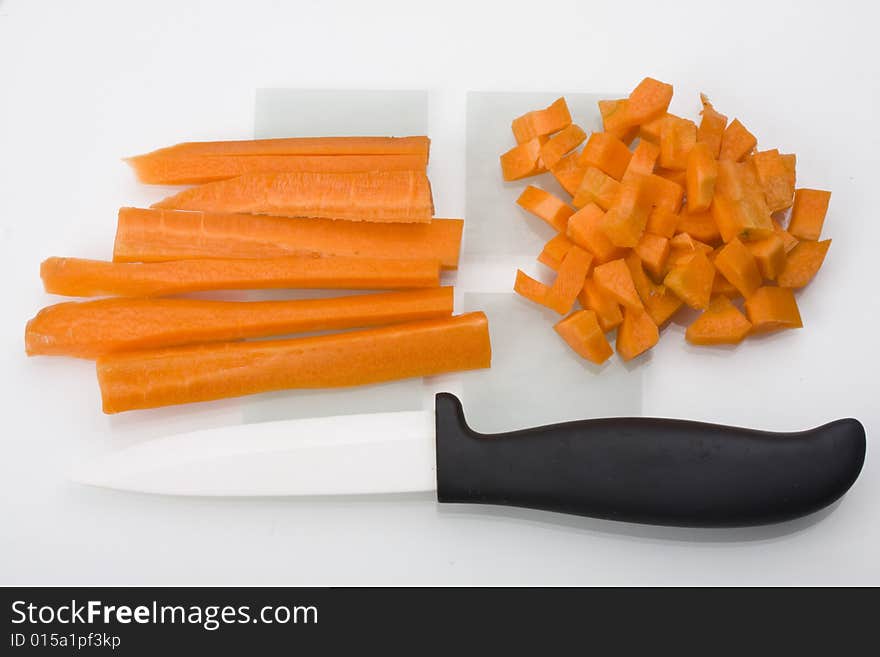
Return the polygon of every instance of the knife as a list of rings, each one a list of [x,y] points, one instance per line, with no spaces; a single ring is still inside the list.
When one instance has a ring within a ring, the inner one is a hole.
[[[498,504],[640,523],[699,527],[744,526],[776,522],[815,512],[840,498],[857,479],[866,456],[865,428],[856,419],[843,419],[803,432],[776,433],[680,420],[641,418],[592,419],[495,434],[478,434],[468,426],[460,400],[450,393],[438,393],[434,411],[410,411],[316,418],[231,426],[156,439],[109,453],[74,470],[73,479],[82,484],[148,493],[207,496],[267,496],[369,494],[436,490],[438,502]]]

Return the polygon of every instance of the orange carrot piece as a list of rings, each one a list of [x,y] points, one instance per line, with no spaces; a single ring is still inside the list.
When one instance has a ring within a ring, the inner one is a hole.
[[[577,192],[586,169],[578,164],[579,156],[579,152],[573,152],[559,160],[558,164],[550,169],[551,173],[559,183],[570,195],[574,196]]]
[[[688,206],[693,212],[707,211],[711,205],[718,173],[718,165],[711,153],[709,145],[699,141],[692,148],[687,160],[687,167],[686,174]]]
[[[742,297],[741,292],[731,283],[725,278],[721,272],[716,269],[716,275],[713,281],[712,296],[723,295],[730,299]]]
[[[534,279],[518,269],[516,275],[514,286],[514,291],[521,296],[537,304],[548,307],[548,296],[550,287],[541,282]]]
[[[750,251],[758,267],[762,278],[770,280],[775,280],[784,267],[786,260],[786,255],[782,238],[779,235],[775,234],[767,238],[745,243],[746,248]]]
[[[611,208],[620,193],[621,183],[597,168],[590,165],[585,171],[582,180],[571,204],[580,209],[589,203],[594,203],[604,210]]]
[[[802,240],[817,241],[820,237],[831,196],[831,192],[812,189],[801,188],[796,190],[791,218],[787,231],[796,238]]]
[[[659,165],[664,168],[679,171],[687,170],[688,157],[697,140],[697,127],[693,121],[670,115],[661,125]]]
[[[106,355],[96,361],[104,412],[109,413],[233,397],[284,389],[327,388],[344,387],[490,367],[491,350],[487,319],[484,313],[476,312],[451,318],[435,319],[337,334],[283,340],[209,344]]]
[[[634,251],[638,256],[645,267],[655,278],[661,278],[663,272],[665,263],[670,251],[669,240],[664,237],[645,232],[642,236],[638,244],[634,247]]]
[[[618,247],[633,247],[637,245],[646,228],[648,216],[651,210],[651,205],[640,179],[634,182],[623,184],[615,201],[602,219],[601,226],[611,243]]]
[[[646,232],[667,238],[672,238],[679,222],[679,215],[672,211],[666,209],[655,207],[648,216],[646,227]]]
[[[654,346],[659,340],[659,329],[645,310],[630,307],[626,307],[624,311],[624,319],[617,333],[616,348],[617,352],[624,360],[629,361]]]
[[[728,242],[735,238],[747,241],[769,237],[774,231],[772,218],[754,168],[749,162],[737,163],[730,160],[719,160],[718,175],[711,211],[724,241]]]
[[[616,260],[596,266],[593,273],[593,279],[598,287],[606,294],[619,303],[627,307],[638,308],[643,308],[643,304],[636,290],[631,273],[624,259],[620,258]]]
[[[712,247],[694,238],[689,233],[680,232],[670,239],[670,245],[671,249],[685,251],[689,252],[702,251],[707,254],[713,251]]]
[[[561,97],[552,103],[547,108],[531,111],[513,120],[511,127],[517,143],[521,144],[538,137],[547,135],[561,130],[571,124],[571,116],[565,99]]]
[[[686,172],[684,169],[680,170],[661,168],[663,167],[657,167],[655,170],[655,175],[666,180],[676,184],[684,190],[687,184],[686,177]]]
[[[512,181],[539,174],[545,170],[540,159],[540,150],[545,142],[538,137],[519,144],[500,156],[500,161],[503,181]]]
[[[709,305],[715,272],[715,268],[703,251],[698,250],[684,262],[673,267],[664,279],[664,285],[677,295],[681,300],[692,308],[700,310],[706,309]]]
[[[721,241],[721,236],[713,215],[709,211],[697,212],[692,211],[688,204],[682,210],[675,230],[680,233],[685,233],[689,235],[693,238],[707,244],[715,244]]]
[[[552,194],[529,184],[521,194],[516,201],[519,206],[544,221],[558,232],[566,232],[568,220],[575,210],[563,201]]]
[[[591,310],[581,310],[573,313],[555,324],[554,329],[578,355],[596,364],[602,364],[614,353],[600,326],[596,313]]]
[[[119,263],[73,258],[49,258],[42,263],[40,272],[46,291],[55,294],[84,297],[104,296],[155,297],[210,290],[282,288],[335,289],[381,289],[437,287],[439,283],[440,264],[434,260],[401,260],[329,256],[325,257],[292,256],[272,259],[238,259],[184,260],[155,263]]]
[[[586,309],[592,310],[596,313],[598,322],[602,331],[607,333],[621,324],[623,320],[621,309],[618,303],[600,288],[592,277],[587,277],[582,290],[578,297],[580,303]]]
[[[422,155],[427,162],[431,140],[425,136],[411,136],[409,137],[310,137],[202,142],[187,142],[164,148],[128,159],[139,159],[157,155],[164,157],[183,157],[229,155],[263,156],[270,155],[303,156],[326,155]]]
[[[597,205],[590,203],[569,218],[567,230],[567,237],[574,243],[592,253],[598,265],[623,256],[625,251],[611,242],[602,227],[603,219],[605,214]]]
[[[613,135],[626,144],[630,144],[638,135],[639,130],[638,126],[630,125],[626,113],[627,99],[617,99],[613,100],[599,100],[598,105],[603,122],[603,130]]]
[[[643,263],[634,251],[626,256],[625,261],[632,277],[635,288],[644,306],[654,323],[659,327],[668,321],[682,306],[683,302],[663,285],[659,285],[653,282],[646,274],[643,267]]]
[[[571,124],[553,136],[541,147],[540,156],[544,166],[549,169],[558,164],[562,157],[580,145],[586,138],[586,133],[580,127],[575,124]]]
[[[733,239],[724,246],[716,255],[714,261],[715,266],[722,275],[740,291],[745,298],[749,298],[762,284],[762,277],[758,265],[749,249],[738,239]]]
[[[345,173],[375,171],[425,171],[428,153],[418,154],[295,155],[210,155],[168,156],[158,152],[130,158],[128,162],[133,168],[140,182],[149,184],[170,185],[202,184],[254,173],[313,172],[328,173]]]
[[[707,310],[702,313],[686,330],[686,338],[691,344],[703,345],[739,344],[751,330],[751,323],[726,296],[721,295],[712,300]]]
[[[652,120],[646,122],[639,126],[639,134],[640,142],[648,142],[659,147],[660,141],[660,134],[663,124],[667,118],[674,115],[665,112]],[[659,150],[658,155],[659,158]]]
[[[719,160],[731,160],[737,162],[743,159],[754,150],[757,144],[757,140],[755,136],[747,130],[743,124],[736,118],[726,127],[722,139],[719,156]]]
[[[590,253],[576,246],[572,246],[563,258],[557,273],[557,277],[547,293],[547,306],[564,316],[569,313],[583,286],[589,272],[593,257]]]
[[[346,329],[415,321],[453,315],[453,287],[441,287],[432,289],[328,298],[275,301],[240,302],[176,299],[137,299],[113,298],[82,302],[66,302],[43,308],[27,325],[25,338],[27,355],[63,355],[92,358],[111,353],[216,341],[226,341],[302,332]]]
[[[559,233],[548,241],[543,248],[537,259],[541,263],[554,270],[558,270],[561,263],[567,252],[574,244],[563,233]]]
[[[800,288],[806,286],[812,279],[821,267],[823,263],[832,240],[828,239],[820,242],[804,241],[799,243],[788,253],[783,267],[778,276],[777,281],[780,287],[793,288]]]
[[[801,328],[803,325],[794,295],[791,289],[780,287],[761,287],[750,297],[745,300],[745,307],[748,317],[752,324],[752,331],[756,333],[763,333],[788,328]]]
[[[780,237],[783,240],[785,252],[788,253],[800,242],[786,230],[782,226],[775,218],[772,221],[774,233]]]
[[[673,86],[646,76],[637,86],[628,97],[625,110],[628,121],[633,125],[640,125],[648,122],[666,113],[673,94]]]
[[[678,213],[681,207],[684,193],[684,188],[676,182],[666,179],[656,174],[650,174],[650,175],[638,177],[643,192],[648,200],[654,207],[663,209],[674,213]],[[627,181],[627,184],[632,184],[636,176]]]
[[[727,117],[716,111],[705,94],[700,94],[702,107],[701,114],[702,118],[698,129],[697,140],[708,145],[710,152],[714,158],[718,158],[720,153],[722,140],[725,129],[727,125]]]
[[[250,174],[190,188],[154,204],[155,208],[257,214],[296,217],[311,217],[381,222],[430,222],[434,212],[430,184],[424,172],[404,171],[380,171],[382,172],[320,173],[303,172],[272,174]]]
[[[622,178],[630,161],[632,154],[626,144],[613,135],[603,132],[594,132],[590,136],[578,159],[578,164],[584,168],[592,166],[597,168],[618,181]]]
[[[330,219],[305,219],[132,208],[120,208],[113,256],[115,262],[156,262],[172,260],[215,258],[272,258],[297,255],[354,256],[398,259],[439,260],[444,268],[455,269],[458,263],[463,224],[461,219],[435,219],[426,224],[381,224],[366,222],[335,221]]]
[[[771,212],[781,211],[791,206],[793,201],[795,189],[795,180],[785,158],[775,149],[755,153],[751,158],[764,193],[767,204]]]
[[[624,182],[630,177],[636,175],[649,175],[653,173],[660,154],[660,150],[658,146],[648,141],[641,140],[633,152],[633,153],[623,179]]]

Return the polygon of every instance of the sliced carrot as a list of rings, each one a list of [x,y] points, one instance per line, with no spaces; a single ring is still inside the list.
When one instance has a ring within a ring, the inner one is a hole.
[[[670,251],[665,264],[665,273],[667,273],[676,266],[684,264],[688,262],[696,252],[701,251],[709,257],[713,251],[712,247],[693,238],[688,233],[679,233],[669,240]]]
[[[489,367],[492,354],[486,314],[477,312],[450,318],[428,320],[337,334],[284,340],[210,344],[107,355],[97,359],[97,372],[105,412],[109,413],[232,397],[283,389],[344,387]]]
[[[502,176],[505,181],[512,181],[539,174],[545,170],[540,159],[540,151],[546,140],[535,138],[519,144],[500,156],[500,161],[502,172]]]
[[[568,314],[583,287],[593,259],[591,254],[576,246],[572,246],[563,258],[557,273],[557,277],[547,293],[547,305],[561,315]]]
[[[695,212],[691,210],[689,200],[685,207],[683,207],[678,219],[676,230],[680,233],[685,233],[698,240],[707,244],[715,244],[721,241],[721,236],[718,228],[712,213],[707,211],[699,212]]]
[[[558,232],[566,232],[568,219],[574,213],[574,209],[553,194],[529,184],[515,202],[521,207],[544,221]]]
[[[750,251],[758,267],[762,278],[770,280],[775,280],[784,267],[786,260],[786,255],[782,238],[778,234],[774,234],[769,237],[763,239],[745,243],[746,248]]]
[[[640,177],[640,182],[643,192],[647,198],[655,207],[664,209],[674,213],[678,213],[682,204],[684,189],[680,184],[656,174],[655,174]]]
[[[616,260],[596,266],[593,272],[593,279],[598,287],[606,294],[619,303],[627,307],[642,308],[643,304],[636,290],[631,273],[624,259],[620,258]]]
[[[742,297],[741,292],[731,283],[725,278],[721,272],[716,269],[716,275],[713,281],[712,296],[723,295],[730,299]]]
[[[697,140],[697,127],[693,121],[670,115],[661,125],[659,165],[664,168],[683,172],[687,167],[688,157]]]
[[[785,252],[788,253],[800,242],[786,230],[782,226],[777,220],[773,219],[772,221],[774,233],[779,236],[783,240]]]
[[[734,119],[727,127],[724,132],[721,143],[719,159],[724,160],[740,161],[754,150],[757,144],[757,140],[755,136],[747,130],[743,124],[737,119]]]
[[[573,152],[559,160],[558,164],[550,169],[551,173],[559,183],[570,195],[574,196],[577,192],[585,172],[585,168],[578,164],[579,156],[579,152]]]
[[[639,126],[639,134],[640,142],[649,142],[659,147],[660,141],[660,134],[663,124],[668,117],[673,116],[666,112],[653,119],[644,123]]]
[[[664,237],[645,232],[638,243],[633,250],[638,256],[645,267],[653,276],[657,278],[661,277],[663,272],[665,263],[670,251],[669,240]]]
[[[613,351],[600,326],[595,312],[591,310],[580,310],[559,321],[553,328],[578,355],[597,364],[602,364],[612,355]]]
[[[514,292],[535,303],[548,307],[548,296],[550,287],[526,274],[521,270],[517,270],[514,286]]]
[[[821,268],[832,240],[828,239],[820,242],[804,241],[799,243],[788,253],[783,267],[779,274],[777,279],[779,286],[789,288],[800,288],[806,286]]]
[[[563,233],[559,233],[547,242],[536,260],[554,270],[558,270],[565,255],[574,244]]]
[[[787,162],[777,149],[755,153],[751,158],[763,189],[766,201],[771,212],[777,212],[792,206],[795,189],[794,188],[795,181]]]
[[[629,361],[653,347],[659,340],[659,332],[658,328],[649,315],[644,309],[626,307],[624,311],[624,319],[617,333],[616,348],[617,352],[624,360]]]
[[[25,338],[27,355],[63,355],[92,358],[111,353],[215,341],[226,341],[302,332],[345,329],[414,321],[452,315],[453,309],[453,287],[318,299],[248,302],[237,302],[179,299],[136,299],[114,298],[83,302],[66,302],[43,308],[27,325]]]
[[[429,222],[434,212],[430,184],[424,172],[404,171],[379,171],[381,172],[325,173],[300,172],[273,174],[250,174],[190,188],[154,204],[155,208],[258,214],[297,217],[311,217],[383,222]]]
[[[697,250],[688,260],[672,268],[664,279],[664,285],[671,290],[685,303],[695,309],[702,310],[708,307],[711,297],[715,268],[703,251]]]
[[[558,164],[562,157],[580,145],[586,138],[586,133],[578,125],[572,124],[564,128],[559,132],[551,137],[541,148],[540,152],[540,156],[544,166],[549,169]]]
[[[752,325],[752,331],[758,333],[773,331],[788,328],[799,328],[803,326],[795,298],[791,289],[780,287],[761,287],[751,296],[746,299],[745,308]]]
[[[728,242],[735,238],[747,241],[769,237],[774,230],[772,218],[754,168],[749,162],[738,163],[728,160],[720,160],[716,185],[711,211],[724,241]]]
[[[688,157],[686,174],[688,206],[692,212],[700,212],[707,211],[711,205],[718,173],[718,166],[714,157],[711,153],[710,146],[702,142],[698,142],[692,148]]]
[[[655,170],[655,174],[659,177],[667,180],[676,184],[684,190],[687,184],[686,179],[686,170],[667,169],[662,167],[657,167]]]
[[[625,261],[632,277],[635,288],[644,306],[654,323],[659,327],[666,323],[682,306],[683,302],[663,285],[659,285],[650,280],[644,270],[642,261],[634,251],[626,256]]]
[[[820,237],[831,196],[831,192],[819,190],[803,188],[796,190],[791,218],[787,231],[796,238],[802,240],[817,241]]]
[[[758,265],[749,249],[737,239],[733,239],[720,249],[714,260],[715,266],[729,282],[733,284],[747,299],[762,285],[762,277]]]
[[[292,256],[272,259],[238,259],[184,260],[154,263],[119,263],[72,258],[49,258],[42,263],[40,272],[46,292],[70,296],[109,296],[156,297],[210,290],[279,288],[380,289],[435,287],[439,285],[440,264],[433,260],[401,260],[331,256],[325,257]]]
[[[646,76],[628,96],[625,112],[628,120],[632,125],[641,125],[664,114],[667,110],[673,96],[673,86]]]
[[[619,326],[624,319],[619,304],[609,295],[600,288],[592,277],[588,277],[585,281],[581,292],[577,297],[583,308],[592,310],[596,313],[598,322],[603,332],[608,332]]]
[[[672,211],[665,209],[655,207],[648,216],[646,227],[646,232],[667,238],[672,238],[679,222],[679,215]]]
[[[571,117],[565,98],[559,98],[546,108],[537,110],[531,111],[513,120],[511,127],[517,143],[521,144],[538,137],[547,135],[561,130],[571,124]]]
[[[158,152],[128,159],[128,163],[133,167],[140,182],[149,184],[172,185],[202,184],[254,173],[315,172],[328,173],[344,173],[374,171],[425,171],[427,163],[427,152],[420,154],[297,155],[176,155],[168,156]]]
[[[651,206],[640,180],[623,184],[617,198],[602,219],[601,226],[611,243],[618,247],[633,247],[637,245],[645,229]]]
[[[579,210],[568,219],[567,236],[571,241],[592,253],[597,264],[601,264],[623,256],[625,251],[611,242],[602,227],[605,213],[597,205],[590,203]]]
[[[628,166],[622,180],[626,181],[630,177],[634,175],[649,175],[653,173],[655,166],[660,154],[660,150],[658,146],[648,141],[641,140],[634,150]]]
[[[693,344],[702,345],[737,344],[748,334],[751,328],[751,323],[726,296],[721,295],[712,300],[707,310],[702,313],[699,318],[689,325],[686,331],[686,339]]]
[[[605,211],[614,204],[620,192],[621,183],[597,168],[592,166],[586,168],[582,180],[571,204],[580,209],[589,203],[594,203]]]
[[[182,143],[128,159],[135,160],[144,160],[152,156],[173,157],[185,157],[215,155],[241,155],[254,156],[275,155],[300,156],[323,155],[390,155],[413,154],[423,156],[427,162],[431,141],[425,136],[411,136],[409,137],[310,137],[246,140],[236,140]]]
[[[705,94],[700,94],[701,104],[702,102],[701,120],[698,130],[697,137],[698,141],[707,144],[712,155],[716,159],[719,157],[723,135],[727,124],[727,117],[716,111]]]
[[[630,144],[638,135],[639,130],[638,126],[630,125],[626,113],[627,99],[617,99],[613,100],[599,100],[598,105],[603,122],[603,130],[613,135],[626,144]]]
[[[585,168],[592,166],[599,169],[616,180],[620,180],[623,176],[630,161],[632,154],[626,144],[613,135],[603,132],[593,132],[579,155],[578,164]]]
[[[215,258],[272,258],[297,255],[360,256],[369,258],[414,259],[439,260],[444,268],[455,269],[458,263],[463,224],[461,219],[434,219],[428,224],[382,224],[366,222],[335,221],[330,219],[298,219],[277,217],[132,208],[120,208],[113,257],[116,262],[156,262],[172,260]]]

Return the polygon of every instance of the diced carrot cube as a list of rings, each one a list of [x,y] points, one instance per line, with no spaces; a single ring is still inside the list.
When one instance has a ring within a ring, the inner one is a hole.
[[[529,184],[515,202],[521,207],[544,221],[558,232],[566,232],[568,219],[574,214],[575,210],[553,194]]]
[[[771,212],[776,212],[792,206],[794,192],[794,178],[785,158],[774,149],[755,153],[751,158],[756,170],[758,178],[763,189],[766,201]]]
[[[751,323],[727,297],[722,295],[717,297],[712,300],[707,310],[703,312],[699,318],[689,325],[686,331],[686,339],[693,344],[702,345],[737,344],[748,334],[751,328]]]
[[[631,125],[641,125],[664,114],[667,110],[673,96],[673,86],[646,76],[631,93],[626,103],[626,115]]]
[[[540,150],[544,140],[535,138],[519,144],[500,156],[503,180],[508,181],[516,180],[541,173],[544,169],[539,163]]]
[[[579,301],[584,308],[595,311],[600,326],[603,332],[607,332],[617,327],[624,319],[619,304],[596,284],[592,277],[587,277],[582,290],[578,297]]]
[[[693,308],[702,310],[708,307],[711,297],[715,268],[703,251],[697,250],[688,260],[672,268],[664,279],[664,285],[671,290],[685,303]]]
[[[651,205],[640,182],[623,184],[616,199],[603,218],[601,224],[603,230],[613,245],[620,247],[634,247],[639,241],[646,227],[648,215],[651,210]]]
[[[577,191],[583,177],[585,169],[578,164],[579,153],[575,151],[565,156],[553,167],[549,170],[566,192],[573,196]]]
[[[628,103],[627,99],[618,99],[614,100],[602,100],[598,101],[599,110],[603,120],[603,130],[613,135],[626,144],[630,144],[638,135],[638,126],[630,125],[626,112],[626,108]]]
[[[635,252],[631,252],[625,259],[627,266],[630,270],[634,285],[639,296],[649,315],[656,325],[660,327],[672,317],[683,305],[682,301],[664,286],[654,283],[645,273],[642,262]]]
[[[618,181],[622,178],[630,161],[632,154],[626,144],[613,135],[605,132],[593,132],[579,155],[578,164],[582,167],[594,166]]]
[[[624,360],[629,361],[653,347],[659,340],[659,331],[657,326],[646,311],[640,308],[625,307],[624,318],[617,335],[616,346],[617,352]]]
[[[683,171],[687,168],[688,157],[697,139],[697,125],[692,121],[675,116],[668,116],[662,125],[660,136],[660,150],[659,163],[662,168]]]
[[[738,239],[734,239],[721,248],[714,259],[715,266],[722,275],[742,293],[744,297],[748,298],[762,285],[762,277],[757,263],[751,252]]]
[[[597,314],[591,310],[580,310],[559,321],[553,328],[578,355],[597,364],[602,364],[613,354],[613,350],[598,322]]]
[[[745,246],[751,253],[757,265],[761,275],[764,279],[775,280],[784,267],[786,260],[786,255],[782,238],[779,235],[775,234],[767,238],[746,243]]]
[[[617,198],[621,188],[621,183],[597,168],[590,165],[586,170],[580,185],[572,201],[574,206],[580,208],[590,203],[595,203],[605,211],[613,205]]]
[[[831,196],[831,192],[819,190],[803,188],[796,190],[791,218],[788,228],[788,233],[801,240],[817,241],[820,237]]]
[[[548,135],[563,129],[571,123],[571,117],[568,107],[564,98],[559,98],[546,108],[532,111],[514,119],[512,123],[512,130],[518,145],[527,142],[537,137]]]
[[[784,266],[778,276],[777,281],[780,287],[793,288],[800,288],[806,286],[812,279],[821,267],[823,263],[832,240],[828,239],[820,242],[804,241],[797,244],[787,255]]]
[[[614,245],[609,239],[602,228],[602,224],[605,213],[596,205],[591,203],[585,206],[569,218],[567,236],[572,242],[592,253],[598,265],[620,257],[624,254],[624,250]]]
[[[708,210],[711,204],[718,174],[718,165],[710,150],[710,146],[702,142],[698,142],[692,148],[687,160],[687,167],[686,174],[688,206],[694,213]]]
[[[701,112],[702,117],[697,134],[697,140],[708,145],[712,156],[717,159],[719,157],[723,135],[727,124],[727,117],[721,113],[717,112],[704,94],[700,94],[701,102],[703,108]]]
[[[646,226],[646,232],[660,236],[670,238],[674,235],[679,219],[679,215],[674,212],[661,208],[655,207],[648,216],[648,220]]]
[[[593,279],[600,289],[617,302],[627,307],[642,308],[643,304],[635,288],[631,273],[624,259],[620,258],[594,267]]]
[[[777,220],[773,219],[772,221],[773,225],[774,233],[782,238],[784,244],[785,252],[788,253],[800,242],[786,230],[782,226]]]
[[[734,119],[727,127],[723,134],[720,151],[719,159],[724,160],[730,160],[738,162],[743,159],[754,150],[757,144],[757,140],[755,136],[747,130],[743,124],[737,119]]]
[[[586,138],[586,134],[583,129],[575,124],[571,124],[553,136],[541,147],[540,154],[543,164],[548,169],[558,164],[562,157],[580,145]]]
[[[746,299],[745,306],[748,317],[752,324],[752,331],[756,333],[768,332],[788,328],[801,328],[803,325],[794,295],[791,289],[780,287],[761,287],[750,297]]]
[[[557,277],[547,293],[547,305],[561,315],[569,313],[578,295],[582,289],[590,268],[593,257],[586,251],[576,246],[572,246],[563,258],[557,273]]]
[[[666,260],[670,251],[669,240],[664,237],[645,232],[642,236],[638,244],[634,248],[634,252],[638,255],[646,269],[656,278],[660,278],[663,272]]]
[[[660,154],[660,150],[658,146],[648,141],[640,140],[633,153],[626,171],[623,178],[624,183],[633,176],[638,175],[646,176],[652,174]]]
[[[692,211],[688,202],[679,215],[676,231],[680,233],[686,233],[695,239],[708,244],[716,244],[722,239],[719,230],[712,213],[707,211],[699,212]]]
[[[541,263],[554,270],[558,270],[564,257],[573,244],[563,233],[559,233],[548,241],[543,248],[537,259]]]

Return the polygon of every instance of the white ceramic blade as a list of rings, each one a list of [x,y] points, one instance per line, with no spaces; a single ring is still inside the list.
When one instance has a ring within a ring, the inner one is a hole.
[[[71,477],[75,482],[88,485],[156,494],[208,496],[271,496],[361,494],[425,491],[436,489],[436,466],[433,410],[352,415],[238,425],[165,437],[114,451],[75,468]]]

